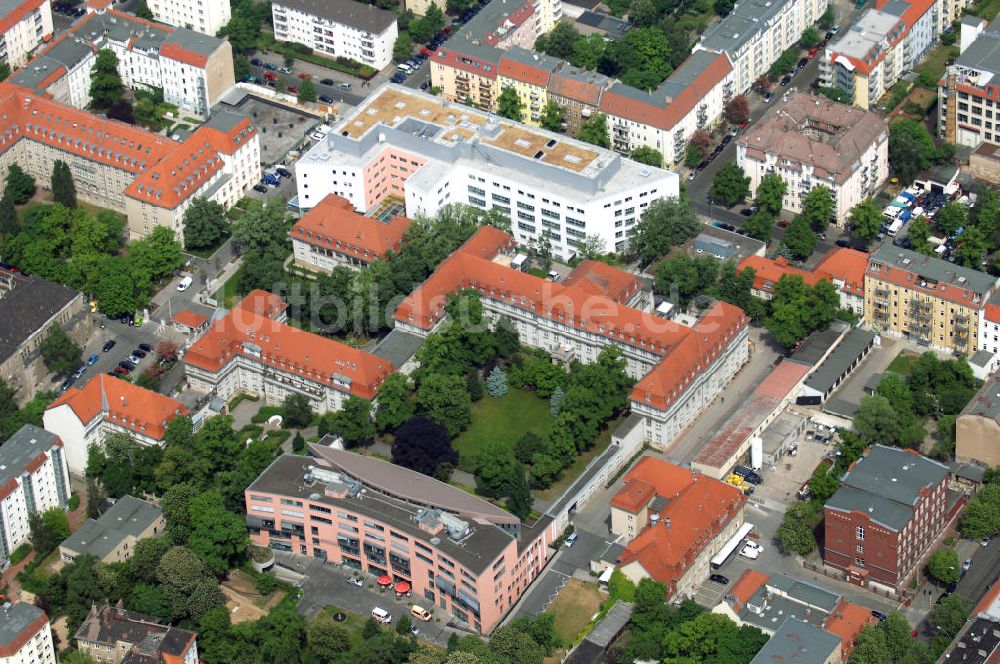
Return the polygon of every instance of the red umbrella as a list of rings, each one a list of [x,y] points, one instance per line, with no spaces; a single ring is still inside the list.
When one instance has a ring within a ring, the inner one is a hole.
[[[378,585],[387,587],[392,585],[392,581],[391,577],[387,575],[382,575],[378,580]]]
[[[404,594],[410,592],[411,588],[411,583],[404,581],[400,581],[395,584],[395,592],[400,594]]]

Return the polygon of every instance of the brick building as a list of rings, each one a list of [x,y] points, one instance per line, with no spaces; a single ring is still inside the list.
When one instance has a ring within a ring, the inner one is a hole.
[[[947,522],[956,501],[949,500],[946,485],[949,468],[912,451],[876,445],[868,455],[851,466],[838,490],[825,504],[825,547],[823,557],[826,565],[843,572],[849,581],[862,585],[874,585],[894,591],[902,586]]]

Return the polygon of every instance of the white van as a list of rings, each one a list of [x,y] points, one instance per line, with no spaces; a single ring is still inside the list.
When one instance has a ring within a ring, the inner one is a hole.
[[[375,607],[372,611],[371,616],[376,622],[383,624],[387,624],[391,623],[392,618],[390,613],[383,609],[379,607]]]
[[[193,278],[190,276],[186,276],[177,284],[177,291],[182,292],[186,291],[189,286],[193,283]]]
[[[411,66],[405,63],[401,63],[397,66],[397,70],[401,71],[406,74],[412,73],[413,69]]]

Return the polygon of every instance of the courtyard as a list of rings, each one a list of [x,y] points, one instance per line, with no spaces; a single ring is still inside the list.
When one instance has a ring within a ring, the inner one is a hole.
[[[533,392],[511,388],[505,396],[497,398],[486,395],[472,405],[472,424],[454,440],[453,444],[459,455],[459,469],[474,473],[478,453],[489,443],[498,442],[513,449],[521,436],[528,432],[532,432],[543,438],[547,435],[554,421],[549,412],[549,400],[538,398]]]

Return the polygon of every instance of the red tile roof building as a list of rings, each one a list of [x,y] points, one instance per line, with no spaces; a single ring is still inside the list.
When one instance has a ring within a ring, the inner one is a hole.
[[[71,387],[47,407],[43,419],[45,428],[59,436],[65,445],[69,470],[80,474],[86,469],[88,448],[92,444],[101,444],[110,433],[126,433],[141,445],[162,445],[168,423],[176,416],[189,414],[187,408],[175,399],[140,387],[130,382],[102,374],[93,377],[81,388]]]
[[[289,234],[292,241],[293,253],[297,265],[311,270],[330,272],[337,267],[360,268],[375,260],[386,257],[389,252],[398,252],[401,248],[411,221],[403,216],[396,216],[384,222],[358,213],[347,199],[333,194],[329,194],[296,222]]]
[[[692,328],[632,306],[643,299],[635,277],[618,269],[585,260],[561,284],[508,267],[515,244],[508,234],[486,226],[441,263],[435,273],[400,304],[395,315],[397,328],[425,337],[444,319],[446,298],[463,288],[476,289],[487,312],[495,318],[503,317],[513,324],[525,345],[544,349],[560,359],[593,362],[604,347],[611,343],[622,349],[630,376],[640,379],[631,395],[632,409],[644,417],[645,438],[660,446],[667,444],[719,393],[747,359],[748,320],[740,308],[718,301],[705,310]]]
[[[206,196],[228,208],[240,198],[244,190],[259,179],[259,136],[249,119],[221,111],[184,141],[178,142],[133,126],[100,117],[51,100],[9,82],[0,84],[0,113],[8,120],[0,132],[0,154],[7,153],[0,168],[0,176],[6,177],[7,164],[17,163],[41,182],[48,182],[55,160],[62,160],[70,166],[79,199],[127,214],[130,237],[143,237],[159,225],[167,226],[181,237],[183,212],[194,197]]]
[[[751,294],[766,300],[772,299],[776,285],[782,276],[793,275],[801,277],[806,284],[813,285],[824,279],[834,284],[840,292],[841,306],[852,311],[859,316],[864,315],[864,276],[867,269],[868,257],[867,253],[847,248],[835,248],[826,254],[817,266],[811,271],[791,265],[784,256],[771,259],[760,256],[749,256],[738,264],[738,271],[751,268],[756,272]]]
[[[709,561],[743,525],[746,498],[738,488],[649,456],[642,458],[625,477],[625,485],[611,501],[611,534],[627,537],[628,543],[621,557],[619,569],[634,582],[647,577],[666,585],[668,596],[693,594],[696,588],[709,574]]]
[[[107,662],[115,664],[198,664],[197,633],[161,623],[157,618],[124,609],[123,604],[120,600],[115,607],[93,605],[74,636],[78,649],[97,661],[104,661],[103,657],[107,654]]]
[[[3,6],[4,14],[0,16],[0,37],[5,47],[5,54],[2,59],[13,69],[22,65],[28,58],[29,53],[46,39],[51,37],[53,30],[52,12],[50,0],[25,0],[21,2],[5,2]]]
[[[260,291],[254,291],[224,317],[213,322],[208,331],[192,344],[183,358],[188,380],[194,389],[215,395],[224,400],[238,393],[250,393],[264,397],[265,402],[276,405],[282,403],[288,394],[299,393],[308,396],[313,409],[320,413],[339,410],[351,395],[373,401],[383,381],[395,369],[388,361],[329,338],[302,330],[284,323],[284,303],[276,296]]]

